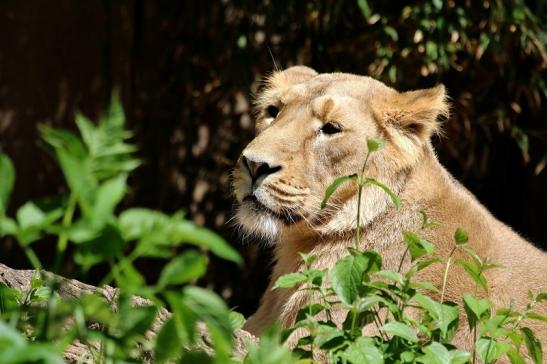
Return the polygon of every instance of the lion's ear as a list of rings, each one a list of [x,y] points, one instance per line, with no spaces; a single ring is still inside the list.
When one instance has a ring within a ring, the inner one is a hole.
[[[429,139],[431,135],[439,130],[438,118],[448,118],[449,109],[449,105],[447,101],[447,96],[443,84],[432,88],[405,92],[400,93],[396,92],[387,97],[380,109],[376,109],[376,116],[384,120],[383,122],[398,129],[403,131],[406,135],[415,135],[421,140],[425,140]]]

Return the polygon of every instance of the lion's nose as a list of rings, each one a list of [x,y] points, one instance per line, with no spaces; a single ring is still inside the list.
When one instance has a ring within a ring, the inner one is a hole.
[[[276,172],[280,170],[282,166],[273,166],[265,162],[259,161],[255,161],[247,157],[243,156],[242,159],[245,166],[248,170],[253,181],[256,181],[259,177],[263,176],[267,176]]]

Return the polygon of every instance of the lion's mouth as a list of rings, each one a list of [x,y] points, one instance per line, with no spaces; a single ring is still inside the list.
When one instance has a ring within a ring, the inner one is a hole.
[[[257,198],[254,194],[251,194],[246,196],[243,200],[251,210],[258,212],[264,212],[288,225],[294,224],[298,222],[302,219],[302,216],[298,214],[291,210],[285,209],[281,212],[277,212],[271,209],[261,202]]]

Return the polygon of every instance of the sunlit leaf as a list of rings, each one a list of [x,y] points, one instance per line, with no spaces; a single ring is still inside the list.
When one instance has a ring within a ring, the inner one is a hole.
[[[207,266],[207,262],[204,255],[194,250],[189,250],[171,260],[163,269],[160,275],[157,286],[160,290],[169,285],[175,285],[185,283],[200,277],[205,273]]]
[[[336,178],[326,189],[324,198],[321,203],[320,207],[322,209],[326,207],[328,201],[333,193],[343,184],[348,181],[356,180],[358,175],[354,174],[352,175],[344,176]]]
[[[306,281],[307,279],[306,275],[300,272],[295,272],[297,273],[291,273],[280,276],[276,281],[272,288],[272,289],[285,288],[292,288],[299,284],[300,284]]]
[[[521,327],[521,331],[523,334],[523,338],[527,348],[529,356],[535,364],[539,364],[543,363],[543,357],[542,346],[540,340],[536,337],[531,329],[527,327]]]
[[[392,335],[400,337],[408,341],[413,343],[418,342],[418,338],[415,331],[409,326],[403,323],[399,322],[390,322],[383,325],[380,329],[380,331],[392,334]]]
[[[388,187],[374,179],[370,178],[366,178],[366,184],[371,184],[381,188],[385,193],[387,193],[390,198],[392,202],[396,207],[398,209],[400,208],[401,202],[399,197],[393,192]]]
[[[406,230],[403,234],[406,245],[408,246],[412,261],[413,261],[426,255],[432,254],[435,250],[435,245],[428,241],[419,237],[414,233]]]
[[[467,314],[467,317],[470,327],[474,327],[484,316],[489,317],[492,305],[490,301],[486,299],[478,299],[467,293],[463,295],[464,304],[464,308]]]

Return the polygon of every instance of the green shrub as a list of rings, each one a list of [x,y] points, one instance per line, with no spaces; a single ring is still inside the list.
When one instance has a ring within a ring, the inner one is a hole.
[[[403,233],[407,248],[402,254],[401,261],[409,254],[413,265],[405,272],[382,269],[382,258],[374,251],[359,251],[360,229],[356,229],[356,245],[329,270],[312,270],[313,256],[301,255],[307,269],[278,278],[274,289],[299,287],[309,293],[307,305],[298,315],[294,326],[283,333],[285,338],[299,328],[306,332],[292,352],[284,347],[280,329],[266,330],[259,343],[249,345],[246,358],[233,359],[233,332],[245,322],[242,316],[230,310],[219,296],[194,284],[207,270],[207,251],[240,265],[240,256],[216,234],[185,219],[182,211],[171,215],[142,208],[133,208],[121,211],[117,207],[127,192],[127,175],[141,163],[134,157],[135,147],[125,141],[130,135],[124,128],[124,115],[119,101],[114,97],[110,108],[97,125],[80,115],[75,118],[82,138],[68,131],[41,126],[42,136],[54,152],[69,188],[67,195],[45,201],[29,202],[18,208],[13,219],[5,214],[15,180],[14,169],[8,157],[0,153],[0,236],[13,236],[36,270],[29,290],[24,292],[0,284],[0,363],[63,363],[63,354],[69,345],[79,342],[88,348],[86,360],[101,363],[152,361],[156,362],[207,363],[241,362],[248,364],[311,362],[314,352],[322,352],[334,363],[466,363],[480,360],[491,364],[506,354],[513,363],[524,363],[524,347],[535,363],[542,363],[541,345],[531,330],[523,325],[525,319],[547,320],[533,310],[535,303],[547,299],[547,294],[530,295],[530,305],[519,311],[512,307],[493,310],[491,302],[471,294],[463,295],[463,306],[476,341],[472,354],[450,344],[459,325],[460,308],[453,302],[444,301],[444,284],[437,302],[422,291],[439,291],[431,283],[414,279],[417,272],[432,264],[440,264],[440,259],[432,257],[436,247],[413,231]],[[111,302],[99,293],[85,293],[76,300],[59,296],[60,277],[46,274],[32,246],[52,236],[57,242],[53,273],[61,274],[69,244],[74,250],[74,262],[83,274],[98,264],[108,264],[111,269],[100,285],[114,284],[119,290]],[[458,228],[454,236],[454,247],[445,265],[445,284],[452,264],[460,264],[476,282],[477,289],[486,289],[485,270],[499,267],[478,257],[468,246],[466,232]],[[323,207],[337,187],[345,183],[357,183],[359,194],[366,185],[378,186],[388,194],[397,207],[400,203],[398,197],[379,181],[366,177],[366,161],[359,173],[339,178],[327,189]],[[166,263],[155,284],[149,285],[134,264],[138,258],[164,259]],[[195,345],[198,341],[198,321],[206,325],[214,352],[211,357]],[[171,312],[151,341],[147,335],[154,327],[158,313],[165,309]],[[340,328],[332,321],[332,311],[341,309],[348,313]],[[456,249],[463,249],[470,257],[469,261],[451,260]],[[363,336],[362,327],[369,324],[377,327],[377,335],[370,337]],[[382,148],[382,140],[368,140],[368,154]],[[423,229],[432,225],[430,219],[423,212]],[[408,314],[408,308],[418,309],[422,314],[416,317]],[[145,298],[145,304],[135,305],[134,296]]]
[[[125,141],[131,135],[124,128],[124,115],[119,101],[115,97],[110,108],[96,126],[79,113],[75,119],[82,138],[70,132],[42,126],[40,130],[43,138],[52,149],[69,187],[69,192],[47,204],[40,202],[28,202],[17,209],[14,219],[5,215],[9,196],[15,180],[13,167],[7,156],[0,154],[0,236],[13,235],[37,272],[27,293],[0,285],[0,363],[45,362],[62,362],[62,352],[76,340],[88,346],[89,356],[94,362],[136,361],[145,359],[150,351],[154,353],[154,361],[160,363],[182,355],[184,347],[191,347],[196,341],[196,321],[204,321],[210,331],[215,354],[211,361],[223,363],[231,356],[233,325],[238,320],[218,295],[192,284],[207,271],[207,251],[241,265],[241,257],[218,235],[185,219],[182,211],[171,215],[142,208],[132,208],[116,213],[116,208],[128,191],[127,174],[141,164],[134,156],[135,146]],[[60,283],[57,278],[42,273],[42,264],[34,252],[33,246],[50,237],[56,238],[56,257],[52,272],[61,273],[68,245],[74,248],[74,262],[83,274],[100,263],[110,265],[110,271],[100,285],[113,284],[120,289],[113,302],[107,302],[99,293],[85,294],[79,299],[61,298],[57,293]],[[138,258],[162,258],[166,263],[156,283],[150,286],[133,264]],[[145,333],[151,329],[159,310],[164,308],[174,313],[161,328],[155,341],[148,340]],[[149,304],[135,308],[131,296],[139,296],[149,300]],[[190,350],[184,356],[198,356],[202,355]]]
[[[315,257],[310,255],[301,255],[306,269],[301,272],[281,276],[274,285],[274,289],[298,287],[308,293],[308,304],[298,312],[294,326],[286,331],[287,337],[298,329],[305,329],[305,336],[299,338],[295,351],[299,358],[313,360],[315,351],[322,351],[332,363],[401,363],[454,364],[476,362],[478,358],[485,363],[493,363],[506,354],[513,363],[524,363],[524,345],[533,363],[543,363],[541,344],[529,328],[523,326],[523,320],[528,318],[547,321],[547,317],[533,311],[534,304],[547,298],[547,294],[530,295],[530,303],[522,310],[511,307],[494,310],[490,300],[477,298],[478,289],[487,290],[487,284],[484,272],[501,266],[480,258],[468,245],[468,235],[463,229],[457,229],[454,235],[454,246],[445,264],[443,284],[441,291],[430,282],[414,279],[417,273],[432,264],[444,263],[438,258],[434,257],[435,245],[414,232],[406,231],[403,237],[407,248],[401,255],[398,271],[382,269],[382,257],[375,251],[359,251],[360,225],[356,224],[355,248],[348,248],[348,256],[340,258],[330,270],[316,270],[311,267]],[[461,249],[469,255],[470,260],[455,260],[454,264],[460,264],[476,283],[476,294],[464,294],[463,307],[467,316],[467,323],[476,341],[472,353],[457,348],[451,342],[459,326],[460,308],[456,303],[444,300],[445,288],[455,249]],[[400,203],[399,198],[383,184],[364,175],[369,155],[383,146],[382,140],[371,139],[367,141],[368,153],[360,173],[337,178],[328,188],[321,206],[325,207],[331,194],[344,183],[356,183],[359,196],[366,185],[378,186],[388,194],[398,209]],[[341,328],[333,322],[334,310],[346,312]],[[363,336],[364,325],[374,325],[378,333],[372,337]],[[402,262],[409,253],[412,264],[406,272],[401,272]],[[422,210],[422,229],[429,228],[433,223]],[[440,294],[440,302],[422,293],[428,291]],[[360,199],[359,197],[356,222],[360,221]],[[409,313],[409,309],[418,310],[419,315]],[[323,284],[329,278],[330,285]]]

